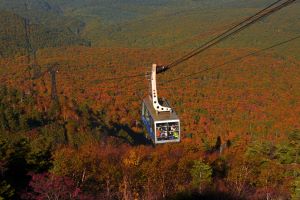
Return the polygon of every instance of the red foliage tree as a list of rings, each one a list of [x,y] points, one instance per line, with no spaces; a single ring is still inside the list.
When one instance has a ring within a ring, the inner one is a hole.
[[[84,195],[80,189],[80,188],[76,186],[72,179],[65,177],[57,176],[53,174],[49,173],[45,173],[41,174],[31,174],[32,178],[29,184],[30,188],[22,195],[22,198],[27,199],[45,200],[43,199],[52,200],[61,200],[82,199],[94,199],[90,196]]]

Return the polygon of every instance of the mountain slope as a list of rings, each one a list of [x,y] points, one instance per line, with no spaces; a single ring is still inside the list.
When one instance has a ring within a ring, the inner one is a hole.
[[[19,53],[24,53],[27,44],[26,42],[25,19],[28,20],[30,36],[29,34],[29,40],[33,48],[37,49],[49,47],[53,47],[75,45],[83,45],[88,46],[89,42],[78,35],[79,31],[85,25],[81,21],[71,18],[65,17],[62,10],[57,5],[44,0],[29,0],[22,3],[17,0],[0,0],[0,20],[1,24],[0,31],[0,42],[1,40],[0,50],[1,56],[13,55]]]
[[[88,29],[84,29],[82,33],[86,37],[92,40],[93,45],[100,46],[138,47],[165,48],[173,47],[178,48],[196,47],[213,36],[221,33],[234,24],[255,13],[259,10],[261,5],[264,7],[271,2],[268,2],[250,5],[245,3],[235,4],[235,7],[225,4],[225,8],[207,8],[195,7],[169,12],[157,13],[150,16],[116,24],[109,26],[101,25],[101,20],[92,20],[94,24],[92,25],[87,22]],[[300,6],[299,2],[288,7],[259,22],[228,40],[220,45],[223,47],[247,47],[262,48],[275,43],[273,42],[284,40],[289,37],[293,37],[300,34],[300,19],[298,13]],[[296,49],[300,49],[300,43],[294,43],[283,51],[289,55],[298,56]],[[96,24],[98,28],[90,28]],[[98,34],[92,35],[97,29]],[[180,43],[186,41],[183,45]],[[91,35],[94,37],[89,37]]]
[[[0,56],[4,57],[17,54],[22,54],[26,52],[25,49],[28,45],[26,38],[25,23],[25,19],[13,13],[9,12],[0,12],[0,24],[1,22],[0,31]],[[48,47],[54,47],[76,45],[83,45],[88,46],[89,42],[81,38],[77,35],[67,28],[61,27],[52,27],[46,26],[42,24],[30,24],[28,27],[29,33],[28,37],[31,44],[32,48],[36,49],[40,49]]]

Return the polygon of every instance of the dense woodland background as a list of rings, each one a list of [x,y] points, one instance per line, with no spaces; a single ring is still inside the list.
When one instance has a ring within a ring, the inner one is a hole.
[[[152,146],[140,119],[141,97],[148,94],[148,82],[144,76],[129,79],[105,80],[109,78],[148,72],[152,63],[168,63],[269,4],[272,0],[141,0],[0,0],[0,199],[175,199],[300,199],[300,39],[276,48],[224,65],[227,61],[273,45],[300,34],[300,2],[296,3],[261,21],[223,43],[159,76],[159,95],[167,98],[180,117],[182,125],[182,143]],[[197,75],[169,82],[175,78],[181,77],[200,71],[205,71]]]

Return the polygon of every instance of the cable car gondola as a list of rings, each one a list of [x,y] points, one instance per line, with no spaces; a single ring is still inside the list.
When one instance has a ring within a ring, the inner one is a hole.
[[[151,82],[151,91],[149,96],[143,99],[142,108],[142,120],[147,130],[150,137],[154,144],[159,144],[173,142],[180,142],[180,121],[174,110],[171,107],[166,99],[162,98],[158,98],[156,84],[156,74],[164,71],[164,67],[159,67],[155,64],[152,65]]]

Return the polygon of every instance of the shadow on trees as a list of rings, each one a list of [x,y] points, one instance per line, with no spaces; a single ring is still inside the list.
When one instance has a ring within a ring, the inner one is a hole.
[[[127,142],[134,146],[143,145],[152,145],[152,141],[145,137],[146,136],[142,133],[138,133],[132,130],[128,125],[114,124],[112,130],[108,131],[111,133],[116,133],[116,135],[112,135],[123,139]]]
[[[89,131],[97,134],[97,139],[106,142],[108,136],[116,138],[121,140],[116,140],[116,143],[122,142],[127,143],[133,146],[144,145],[150,145],[152,144],[150,140],[146,138],[144,134],[137,132],[133,130],[127,125],[116,123],[109,124],[111,123],[106,122],[105,117],[106,119],[106,114],[104,110],[96,111],[91,108],[87,105],[79,105],[75,102],[74,104],[77,109],[75,109],[81,119],[81,123],[84,127],[88,127]]]

